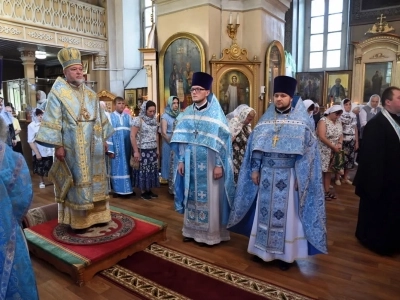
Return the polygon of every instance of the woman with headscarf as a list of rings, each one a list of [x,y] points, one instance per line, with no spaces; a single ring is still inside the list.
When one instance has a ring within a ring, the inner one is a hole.
[[[314,111],[313,113],[313,117],[315,124],[315,128],[317,128],[317,125],[321,117],[320,107],[318,103],[315,103]]]
[[[47,177],[50,169],[53,163],[53,148],[45,147],[35,142],[36,135],[40,127],[44,112],[40,109],[36,108],[33,115],[33,120],[28,126],[28,143],[32,150],[32,154],[33,156],[32,160],[33,164],[33,173],[39,175],[41,179],[39,184],[39,188],[45,188],[44,177]]]
[[[334,194],[330,192],[331,170],[330,166],[332,157],[334,153],[339,153],[342,149],[343,138],[342,131],[342,124],[339,119],[343,111],[341,105],[334,105],[326,110],[322,119],[318,122],[317,131],[319,142],[322,164],[323,180],[324,180],[325,200],[330,200],[338,198]]]
[[[41,90],[38,90],[36,93],[37,107],[43,111],[45,111],[46,106],[47,102],[47,97],[45,92]]]
[[[313,118],[314,108],[315,110],[315,105],[314,101],[310,100],[311,99],[307,99],[303,101],[303,103],[306,109],[310,119],[310,125],[313,130],[315,130],[315,123]]]
[[[169,145],[170,141],[173,131],[173,126],[175,121],[180,112],[180,102],[178,96],[170,96],[167,101],[167,105],[164,112],[161,116],[160,132],[162,137],[161,167],[161,183],[167,183],[169,178],[170,173],[171,161],[171,149]]]
[[[15,146],[17,141],[16,142],[15,132],[13,124],[13,115],[6,110],[5,106],[4,99],[0,97],[0,118],[2,118],[5,123],[7,127],[7,135],[6,144],[10,146],[11,147]]]
[[[341,106],[343,110],[340,120],[342,124],[343,132],[343,139],[344,161],[344,167],[343,182],[348,184],[352,184],[348,176],[350,170],[354,168],[355,157],[355,153],[358,148],[358,140],[357,119],[356,115],[352,111],[352,104],[350,100],[346,98],[341,101]],[[340,176],[339,174],[336,175],[335,185],[341,185]]]
[[[360,139],[362,139],[362,133],[364,128],[368,121],[372,119],[377,113],[381,111],[381,107],[378,107],[381,100],[379,95],[375,94],[370,97],[370,98],[368,103],[360,110],[360,114],[359,114],[361,130],[360,135]]]
[[[237,182],[240,170],[246,149],[248,139],[250,135],[251,131],[251,126],[250,124],[256,115],[255,110],[247,105],[244,104],[239,106],[231,113],[226,116],[229,118],[229,128],[231,133],[232,141],[233,154],[234,176],[234,180],[236,184]]]
[[[159,149],[158,142],[158,131],[157,133],[158,124],[156,118],[156,104],[152,101],[144,101],[140,110],[139,116],[132,119],[131,130],[131,143],[134,151],[133,155],[135,162],[140,162],[138,169],[133,169],[133,183],[134,187],[140,188],[142,192],[141,194],[141,198],[147,200],[158,197],[158,195],[152,192],[150,188],[159,187],[158,164]]]

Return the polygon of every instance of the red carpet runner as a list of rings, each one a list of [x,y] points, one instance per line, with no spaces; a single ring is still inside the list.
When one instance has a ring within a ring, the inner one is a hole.
[[[308,298],[262,281],[231,271],[156,244],[153,244],[144,251],[139,252],[121,261],[116,265],[99,273],[106,278],[121,286],[136,296],[145,299],[205,299],[209,300],[218,299],[247,299],[283,299],[304,300]]]

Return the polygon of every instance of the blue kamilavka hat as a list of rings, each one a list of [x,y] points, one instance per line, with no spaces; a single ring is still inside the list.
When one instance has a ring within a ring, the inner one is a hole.
[[[291,77],[287,76],[277,76],[274,80],[274,93],[285,93],[291,97],[293,98],[296,89],[297,81],[297,80]]]
[[[194,74],[193,72],[192,82],[192,86],[200,86],[206,89],[206,90],[210,90],[213,81],[213,77],[207,73],[201,72],[195,72]]]

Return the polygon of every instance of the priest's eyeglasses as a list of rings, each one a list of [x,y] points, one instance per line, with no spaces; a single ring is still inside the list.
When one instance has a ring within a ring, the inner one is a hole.
[[[203,91],[206,89],[202,88],[191,88],[190,91],[192,94],[193,92],[200,93],[198,92]]]

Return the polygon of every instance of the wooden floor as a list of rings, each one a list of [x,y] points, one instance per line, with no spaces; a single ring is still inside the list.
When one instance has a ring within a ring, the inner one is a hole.
[[[173,211],[173,198],[168,194],[166,185],[153,191],[159,194],[159,199],[146,201],[137,196],[130,199],[110,199],[112,205],[154,218],[168,223],[166,246],[202,259],[272,283],[317,299],[338,299],[342,300],[359,299],[400,299],[400,255],[395,257],[383,257],[373,253],[361,246],[354,237],[357,218],[358,204],[358,199],[354,194],[354,188],[348,184],[336,188],[338,199],[327,203],[328,255],[315,256],[303,261],[298,261],[296,265],[286,272],[282,271],[273,263],[259,263],[251,261],[252,256],[246,252],[248,242],[248,238],[231,233],[231,241],[220,244],[211,248],[201,247],[193,243],[183,243],[181,234],[182,222],[182,216]],[[96,275],[86,286],[80,288],[74,284],[68,276],[56,270],[46,262],[32,256],[32,261],[34,268],[41,300],[60,299],[66,300],[73,299],[111,299],[115,300],[134,299],[130,294]],[[53,202],[53,188],[50,184],[44,189],[38,189],[39,181],[37,176],[33,176],[34,188],[34,199],[31,207],[36,207]]]

